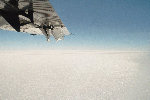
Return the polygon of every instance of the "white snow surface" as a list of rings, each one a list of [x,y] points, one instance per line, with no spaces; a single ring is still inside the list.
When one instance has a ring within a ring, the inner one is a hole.
[[[50,51],[0,51],[0,100],[149,100],[150,98],[150,52],[123,52],[115,51],[111,52],[93,51],[57,51],[54,50]]]

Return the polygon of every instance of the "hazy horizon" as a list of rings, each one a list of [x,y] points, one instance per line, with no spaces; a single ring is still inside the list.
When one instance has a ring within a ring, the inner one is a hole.
[[[64,40],[56,42],[52,37],[49,43],[46,41],[45,36],[40,35],[34,36],[19,32],[8,31],[0,30],[0,100],[72,100],[150,100],[150,0],[49,0],[65,25],[72,34],[63,38]]]
[[[37,49],[57,49],[64,50],[62,49],[76,50],[80,49],[89,50],[116,50],[141,50],[150,51],[150,27],[149,29],[150,23],[150,1],[148,0],[121,0],[93,0],[95,1],[87,0],[60,0],[50,0],[50,4],[51,3],[65,25],[72,34],[64,38],[64,40],[57,42],[52,37],[50,42],[46,42],[45,36],[39,35],[35,36],[31,36],[28,34],[8,31],[0,30],[0,50],[5,50],[9,49],[14,50],[18,49],[23,50],[32,49],[36,50]]]

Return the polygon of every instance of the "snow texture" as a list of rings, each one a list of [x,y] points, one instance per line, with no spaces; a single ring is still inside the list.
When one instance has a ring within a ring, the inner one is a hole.
[[[149,100],[150,98],[150,54],[147,52],[112,52],[90,51],[1,51],[0,54],[0,100]]]

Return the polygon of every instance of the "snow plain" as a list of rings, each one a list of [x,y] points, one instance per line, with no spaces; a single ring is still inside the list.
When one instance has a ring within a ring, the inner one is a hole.
[[[149,100],[150,98],[150,52],[113,52],[91,51],[0,51],[0,100]]]

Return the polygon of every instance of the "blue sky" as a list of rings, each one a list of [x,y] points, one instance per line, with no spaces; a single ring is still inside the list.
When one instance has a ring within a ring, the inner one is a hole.
[[[25,34],[14,32],[0,30],[0,49],[3,50],[10,50],[17,49],[21,50],[28,49],[39,49],[49,49],[67,49],[76,50],[83,49],[88,50],[86,49],[99,50],[150,50],[150,1],[148,0],[50,0],[51,3],[58,14],[68,29],[74,35],[66,36],[63,41],[56,42],[54,39],[50,39],[53,40],[51,42],[47,42],[44,36],[30,36],[29,34]]]

